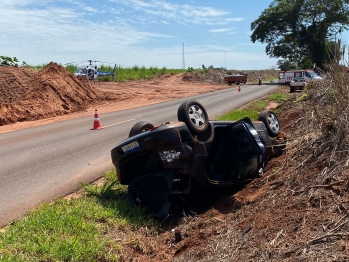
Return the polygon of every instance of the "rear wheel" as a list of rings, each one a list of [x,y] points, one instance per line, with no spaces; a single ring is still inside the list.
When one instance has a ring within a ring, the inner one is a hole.
[[[132,127],[129,133],[129,137],[131,137],[133,136],[141,133],[151,129],[155,127],[150,123],[142,121],[139,121]]]
[[[190,131],[191,131],[193,135],[205,133],[208,129],[209,127],[209,123],[207,111],[205,109],[198,101],[193,100],[189,100],[189,101],[182,103],[178,109],[177,116],[179,121],[181,121],[185,123]]]
[[[281,129],[279,120],[275,113],[269,110],[264,110],[266,111],[262,111],[259,115],[258,120],[263,122],[266,127],[268,133],[270,137],[275,137],[279,135]]]

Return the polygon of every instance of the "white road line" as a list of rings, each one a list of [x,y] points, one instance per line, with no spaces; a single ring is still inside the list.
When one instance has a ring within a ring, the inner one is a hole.
[[[130,119],[128,120],[127,120],[120,122],[112,124],[106,126],[102,126],[103,128],[110,127],[116,125],[117,125],[128,122],[135,120],[136,119]]]

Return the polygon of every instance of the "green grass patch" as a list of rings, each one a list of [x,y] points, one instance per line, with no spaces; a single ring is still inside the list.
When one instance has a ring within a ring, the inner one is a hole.
[[[294,102],[294,103],[298,103],[302,101],[304,101],[308,99],[308,95],[305,93],[304,92],[301,96],[297,97],[297,98]]]
[[[269,103],[267,102],[269,101],[261,100],[258,100],[254,101],[248,105],[248,107],[250,110],[263,111]]]
[[[259,114],[256,110],[246,109],[239,109],[231,112],[229,112],[223,115],[216,118],[215,120],[232,121],[236,121],[241,119],[245,117],[249,117],[252,120],[257,120],[258,118],[258,114]]]
[[[129,230],[140,227],[156,228],[156,222],[150,218],[145,209],[129,206],[125,187],[112,180],[115,176],[115,172],[106,174],[107,187],[114,193],[106,199],[105,195],[96,193],[92,194],[88,192],[77,199],[61,199],[49,204],[44,204],[40,207],[21,219],[8,226],[0,232],[0,261],[116,261],[121,251],[122,247],[114,240],[105,236],[109,228],[127,228]]]
[[[269,100],[274,101],[280,103],[286,101],[290,99],[290,96],[288,94],[282,93],[274,93],[268,96],[268,98]]]

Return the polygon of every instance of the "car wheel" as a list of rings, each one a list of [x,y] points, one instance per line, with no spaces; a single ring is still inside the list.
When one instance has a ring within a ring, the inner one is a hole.
[[[262,111],[259,115],[258,120],[263,122],[266,127],[268,133],[270,137],[275,137],[279,135],[281,129],[279,120],[275,113],[269,110],[264,110],[266,111]]]
[[[193,135],[206,133],[205,132],[209,129],[209,124],[208,115],[206,109],[197,101],[193,100],[189,100],[189,101],[182,103],[178,109],[177,116],[179,121],[181,121],[185,123],[190,131],[194,134]]]
[[[143,132],[151,129],[155,127],[150,123],[142,121],[139,121],[132,127],[129,133],[129,137],[131,137],[135,135],[139,134]]]
[[[292,93],[296,90],[295,89],[294,87],[290,87],[290,93]]]

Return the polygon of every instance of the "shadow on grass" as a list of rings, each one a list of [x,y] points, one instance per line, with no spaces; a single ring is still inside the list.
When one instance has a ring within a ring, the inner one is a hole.
[[[146,208],[138,206],[131,206],[127,197],[127,186],[120,186],[117,181],[111,182],[106,182],[102,185],[96,186],[84,186],[86,191],[86,195],[97,199],[100,204],[105,208],[110,209],[115,209],[115,213],[120,219],[125,220],[133,224],[141,226],[150,225],[155,225],[159,226],[160,231],[167,231],[179,225],[185,217],[192,216],[205,213],[213,207],[221,213],[230,213],[239,209],[242,205],[232,197],[236,193],[244,188],[244,186],[254,180],[252,180],[227,188],[209,188],[203,187],[194,182],[191,190],[188,195],[173,195],[168,198],[171,205],[168,216],[164,219],[159,219],[151,215]],[[229,202],[234,204],[225,204]],[[229,201],[224,200],[229,199]]]

